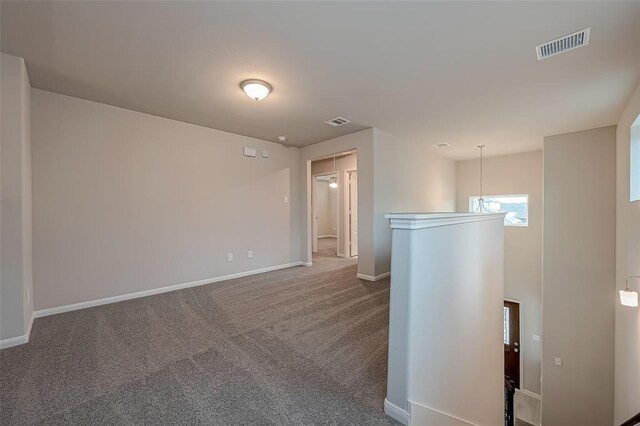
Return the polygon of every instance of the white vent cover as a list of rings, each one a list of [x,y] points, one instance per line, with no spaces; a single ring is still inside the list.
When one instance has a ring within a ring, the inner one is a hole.
[[[331,119],[324,122],[324,123],[334,127],[337,127],[350,123],[350,120],[346,119],[342,117],[338,117]]]
[[[433,145],[438,148],[442,148],[449,147],[450,145],[449,143],[443,142],[444,143],[440,143]]]
[[[590,28],[587,28],[536,46],[536,49],[538,60],[540,60],[581,47],[588,45],[590,34]]]

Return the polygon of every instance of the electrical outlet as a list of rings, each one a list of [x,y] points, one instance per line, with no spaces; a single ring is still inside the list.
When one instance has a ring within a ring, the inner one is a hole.
[[[234,260],[234,256],[232,252],[228,252],[230,253],[227,253],[227,258],[228,262],[232,262]]]
[[[251,251],[248,251],[248,258],[253,258],[254,254],[253,251],[249,250]]]
[[[556,357],[554,363],[556,364],[554,365],[561,366],[562,364],[562,359],[558,357]]]
[[[533,341],[537,341],[539,342],[541,340],[539,335],[535,334],[534,333],[532,337]]]
[[[288,196],[284,196],[284,202],[285,204],[288,203],[289,199]]]

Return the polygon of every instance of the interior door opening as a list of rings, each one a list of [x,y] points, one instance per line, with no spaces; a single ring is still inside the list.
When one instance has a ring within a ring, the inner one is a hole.
[[[313,215],[312,218],[312,252],[320,254],[324,256],[333,257],[338,257],[338,249],[339,187],[332,187],[331,184],[336,178],[334,174],[313,175],[312,204]]]
[[[309,217],[307,232],[309,237],[307,249],[311,259],[321,260],[330,257],[347,258],[357,261],[358,250],[357,233],[358,206],[357,199],[357,151],[352,149],[312,160],[307,163],[308,170],[307,181],[309,191],[308,204]]]

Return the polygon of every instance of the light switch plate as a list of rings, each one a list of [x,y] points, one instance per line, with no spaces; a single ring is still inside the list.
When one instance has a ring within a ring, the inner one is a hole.
[[[232,252],[228,252],[230,253],[227,253],[227,260],[230,262],[234,260],[234,256]]]
[[[262,158],[269,158],[269,155],[267,150],[263,150],[262,153]]]
[[[254,254],[252,250],[248,251],[248,258],[253,258]]]
[[[562,359],[558,357],[556,357],[554,363],[556,364],[554,365],[561,366],[562,364]]]
[[[540,341],[540,336],[536,334],[533,334],[533,341]]]
[[[257,153],[256,149],[248,147],[244,147],[244,155],[248,157],[256,157]]]

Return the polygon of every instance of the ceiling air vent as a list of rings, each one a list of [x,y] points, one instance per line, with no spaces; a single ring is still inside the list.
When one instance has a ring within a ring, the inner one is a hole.
[[[434,146],[438,148],[443,148],[448,147],[451,145],[448,143],[444,142],[442,143],[434,144]]]
[[[584,46],[588,45],[590,34],[590,27],[577,32],[564,36],[543,44],[537,46],[536,49],[538,60],[540,60]]]
[[[331,119],[324,122],[324,123],[334,127],[338,127],[351,122],[348,120],[342,117],[337,117],[332,119]]]

